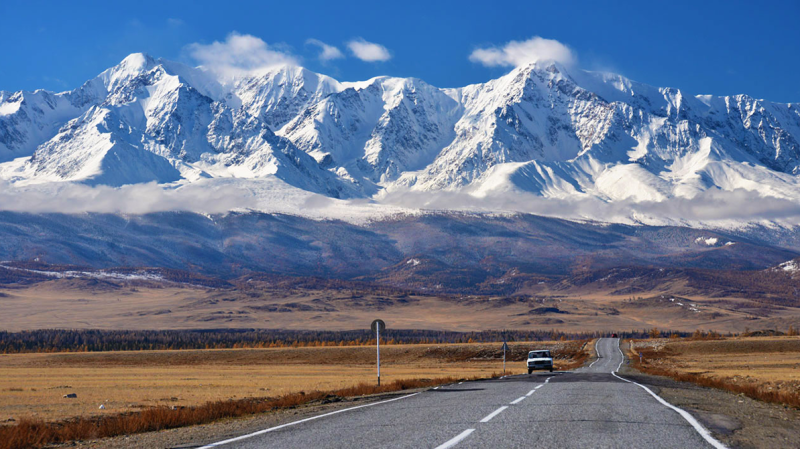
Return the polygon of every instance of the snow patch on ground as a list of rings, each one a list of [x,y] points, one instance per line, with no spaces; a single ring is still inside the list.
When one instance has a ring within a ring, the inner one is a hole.
[[[795,260],[791,260],[778,265],[778,269],[782,270],[785,272],[793,273],[798,271],[799,269],[800,271],[800,266]]]
[[[719,243],[719,239],[715,237],[699,237],[695,239],[695,243],[700,244],[702,244],[708,246],[715,246]],[[730,243],[732,242],[727,242]]]
[[[134,273],[122,273],[110,271],[97,271],[93,272],[89,271],[76,271],[72,270],[64,271],[52,271],[27,269],[9,266],[1,263],[0,267],[8,270],[19,271],[60,279],[73,278],[86,278],[112,280],[135,280],[162,281],[165,279],[159,274],[142,270]]]
[[[680,307],[685,308],[692,312],[698,313],[700,312],[699,307],[697,304],[692,303],[687,305],[682,302],[678,301],[677,302],[675,297],[671,297],[670,296],[669,301]],[[661,297],[664,298],[664,296]]]
[[[20,109],[21,101],[18,102],[14,102],[0,103],[0,116],[9,115],[16,113]]]

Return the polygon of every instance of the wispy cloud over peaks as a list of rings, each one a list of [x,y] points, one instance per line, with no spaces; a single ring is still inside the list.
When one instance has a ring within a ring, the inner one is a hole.
[[[340,59],[345,57],[343,53],[336,47],[325,43],[319,40],[315,39],[308,39],[305,44],[316,46],[320,48],[319,59],[324,62],[336,59]]]
[[[391,55],[386,47],[379,44],[366,41],[362,38],[358,38],[347,43],[348,47],[355,57],[363,61],[372,62],[381,62],[391,60]]]
[[[299,59],[287,52],[269,45],[260,38],[250,35],[244,35],[234,32],[229,34],[224,42],[216,41],[208,45],[196,43],[188,45],[189,54],[207,69],[212,71],[224,78],[229,78],[240,74],[285,64],[299,65]]]
[[[519,66],[538,61],[553,61],[568,65],[574,65],[577,61],[577,57],[570,48],[558,41],[535,36],[530,39],[523,41],[511,41],[500,47],[477,48],[469,55],[469,60],[489,67],[500,66]]]

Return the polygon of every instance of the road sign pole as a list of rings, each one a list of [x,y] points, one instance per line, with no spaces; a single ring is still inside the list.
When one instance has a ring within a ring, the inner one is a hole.
[[[380,324],[379,322],[376,326],[376,336],[377,358],[377,383],[379,387],[380,385]]]
[[[371,330],[375,332],[376,338],[377,364],[377,376],[378,386],[380,386],[380,333],[381,329],[386,330],[386,325],[381,319],[377,319],[372,322],[371,326]]]

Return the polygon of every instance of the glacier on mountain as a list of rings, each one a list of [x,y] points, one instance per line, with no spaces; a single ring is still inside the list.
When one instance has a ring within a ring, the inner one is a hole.
[[[745,96],[692,96],[673,88],[656,88],[613,74],[586,71],[543,61],[519,67],[497,79],[456,89],[441,89],[414,78],[379,77],[360,82],[341,82],[297,66],[278,66],[222,81],[203,69],[135,53],[73,91],[0,92],[0,179],[14,188],[67,183],[114,186],[156,182],[166,189],[237,182],[262,199],[261,206],[318,195],[378,203],[404,193],[419,195],[451,192],[477,199],[517,195],[564,201],[636,204],[695,198],[706,193],[746,191],[760,197],[796,202],[800,195],[800,106],[770,102]],[[263,186],[274,186],[293,195],[273,195]]]

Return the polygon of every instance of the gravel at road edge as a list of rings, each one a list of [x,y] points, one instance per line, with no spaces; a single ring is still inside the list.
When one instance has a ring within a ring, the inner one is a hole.
[[[719,440],[729,447],[745,449],[756,448],[793,448],[800,447],[800,410],[776,404],[771,404],[721,390],[703,387],[687,382],[678,382],[665,377],[644,374],[624,364],[618,373],[628,379],[647,386],[668,402],[689,412]]]
[[[339,401],[323,404],[318,402],[283,410],[245,417],[226,419],[211,423],[152,432],[92,440],[71,442],[47,447],[52,448],[109,449],[149,449],[190,448],[213,442],[275,426],[344,408],[352,407],[411,394],[425,389],[415,389],[353,398],[345,398]]]

